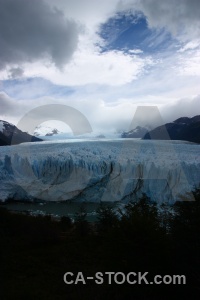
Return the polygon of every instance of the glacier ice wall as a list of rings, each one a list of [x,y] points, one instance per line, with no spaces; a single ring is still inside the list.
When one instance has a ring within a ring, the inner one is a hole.
[[[52,142],[32,143],[28,143],[15,146],[0,147],[0,199],[4,201],[9,199],[24,200],[31,200],[38,199],[48,201],[62,201],[66,200],[77,201],[90,201],[94,202],[105,201],[121,201],[125,202],[139,198],[144,192],[153,200],[157,202],[173,202],[178,199],[192,199],[193,195],[190,191],[199,186],[200,180],[200,166],[199,145],[177,141],[164,141],[130,140],[122,139],[124,140],[90,141]]]

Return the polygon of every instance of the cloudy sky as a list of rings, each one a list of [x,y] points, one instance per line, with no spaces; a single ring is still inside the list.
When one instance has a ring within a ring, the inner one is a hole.
[[[164,120],[169,121],[181,116],[193,116],[200,113],[200,0],[171,0],[167,1],[153,0],[59,0],[0,0],[0,119],[17,124],[28,111],[41,105],[50,104],[66,104],[77,109],[87,117],[94,131],[98,132],[128,130],[137,107],[142,106],[158,106]]]

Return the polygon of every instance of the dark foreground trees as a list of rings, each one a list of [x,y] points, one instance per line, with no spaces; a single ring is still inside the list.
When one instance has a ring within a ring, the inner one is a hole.
[[[163,213],[144,196],[139,203],[129,203],[123,210],[116,212],[109,206],[101,205],[98,210],[98,220],[96,224],[91,224],[87,221],[84,209],[76,214],[75,223],[71,223],[69,218],[62,218],[60,222],[53,221],[51,218],[33,217],[22,215],[12,214],[0,208],[0,238],[1,244],[0,251],[1,281],[0,295],[1,299],[105,299],[169,299],[173,296],[182,299],[198,299],[200,278],[199,274],[200,266],[200,195],[196,190],[195,195],[196,201],[179,203],[174,206],[175,214]],[[186,275],[186,285],[144,284],[118,284],[112,283],[110,286],[106,280],[103,284],[97,284],[92,280],[78,284],[66,285],[63,280],[63,276],[67,271],[76,274],[80,271],[86,276],[94,276],[96,272],[122,272],[126,275],[130,272],[149,272],[148,278],[151,282],[155,275]]]

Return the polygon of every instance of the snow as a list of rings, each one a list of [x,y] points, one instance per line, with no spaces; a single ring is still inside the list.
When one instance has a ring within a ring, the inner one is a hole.
[[[54,130],[57,130],[58,133],[63,133],[61,132],[57,129],[57,128],[49,126],[42,126],[44,125],[36,127],[35,132],[34,130],[34,135],[39,136],[46,136],[44,135],[49,134],[53,133]],[[56,133],[55,135],[57,135]]]
[[[11,127],[16,126],[11,123],[1,120],[0,121],[0,132],[2,132],[5,127],[5,125],[9,127]]]
[[[69,200],[98,202],[101,201],[118,201],[127,202],[133,199],[138,199],[144,192],[155,201],[172,203],[179,199],[193,199],[190,191],[195,187],[199,186],[200,180],[200,166],[199,145],[185,142],[175,141],[157,141],[125,139],[111,140],[71,140],[34,143],[25,143],[20,145],[8,147],[0,147],[0,180],[1,184],[0,195],[0,199],[4,201],[10,198],[18,200],[23,200],[40,199],[48,201],[60,201]]]
[[[105,133],[100,131],[96,131],[89,133],[83,134],[80,136],[75,136],[71,130],[65,127],[62,127],[62,124],[57,123],[53,122],[52,124],[49,122],[44,122],[43,124],[36,127],[34,131],[34,135],[40,137],[46,141],[69,139],[72,139],[83,138],[87,140],[90,139],[96,139],[101,138],[104,136],[107,138],[113,139],[118,138],[122,135],[121,134],[116,132],[107,132]],[[55,130],[57,130],[57,134],[49,135]]]
[[[2,132],[4,128],[4,122],[2,121],[0,121],[0,132]]]
[[[71,132],[62,132],[64,133],[59,133],[55,135],[51,136],[44,136],[40,135],[41,138],[45,141],[52,141],[56,142],[58,141],[62,142],[64,139],[65,143],[66,141],[70,141],[71,139],[76,141],[81,140],[79,141],[85,140],[83,141],[94,140],[101,140],[103,137],[107,139],[116,139],[120,138],[120,134],[116,133],[106,133],[96,132],[88,133],[80,135],[75,135]]]

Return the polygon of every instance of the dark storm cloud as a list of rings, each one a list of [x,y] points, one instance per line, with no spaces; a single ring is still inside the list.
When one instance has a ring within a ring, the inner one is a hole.
[[[189,40],[195,38],[199,38],[200,32],[200,0],[162,0],[122,0],[118,2],[117,7],[118,11],[133,11],[134,13],[140,11],[146,16],[148,23],[149,27],[164,28],[168,29],[175,36],[182,41]]]
[[[148,18],[150,25],[155,26],[165,26],[170,29],[173,33],[178,34],[185,34],[188,39],[199,37],[200,31],[200,0],[180,0],[182,1],[176,0],[171,1],[149,0],[140,0],[139,4],[142,10]]]
[[[15,79],[19,78],[23,76],[24,70],[22,68],[18,67],[14,68],[11,68],[9,71],[9,78],[11,79]]]
[[[8,114],[9,114],[12,109],[14,109],[12,101],[5,93],[1,92],[0,93],[0,113],[1,115]],[[1,116],[0,118],[1,120]]]
[[[70,59],[77,46],[79,29],[77,24],[71,20],[67,20],[62,13],[62,12],[57,9],[52,9],[43,0],[0,0],[0,69],[4,69],[7,65],[35,61],[46,57],[55,63],[56,66],[60,68]]]
[[[173,121],[178,118],[185,116],[188,117],[192,117],[200,114],[199,106],[200,100],[200,95],[197,96],[193,98],[189,98],[181,99],[172,104],[167,105],[163,106],[162,110],[161,111],[163,116],[166,121],[166,122]]]

